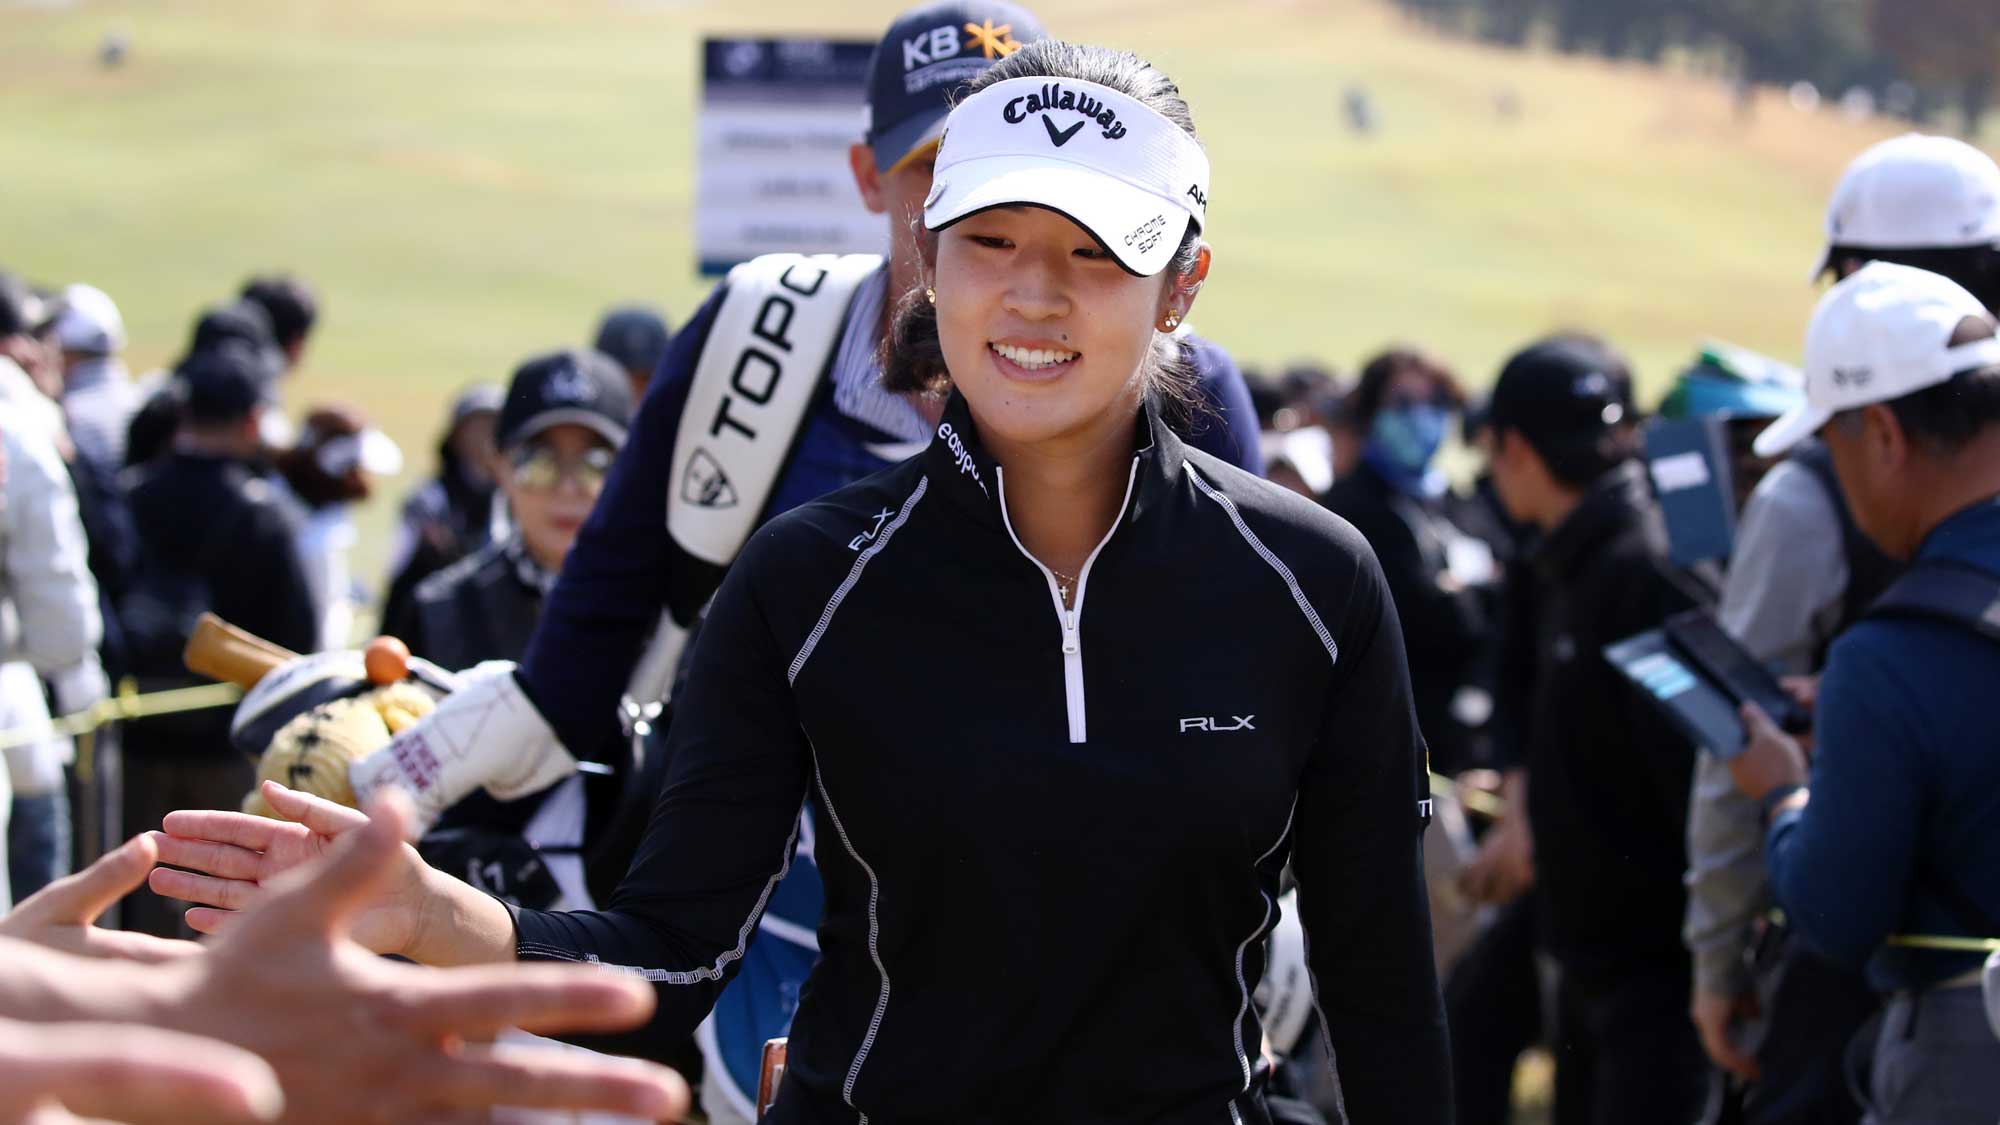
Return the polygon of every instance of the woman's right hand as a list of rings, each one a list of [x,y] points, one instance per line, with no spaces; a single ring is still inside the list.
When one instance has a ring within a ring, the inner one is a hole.
[[[151,872],[147,884],[159,895],[201,904],[185,912],[188,925],[199,933],[214,934],[263,896],[267,884],[285,871],[326,855],[341,836],[370,822],[365,813],[265,780],[261,792],[267,803],[284,821],[237,812],[189,810],[170,812],[164,820],[164,832],[153,833],[162,865]],[[414,946],[428,907],[436,896],[429,868],[412,846],[403,844],[400,868],[384,893],[355,919],[354,939],[375,953],[404,954]]]

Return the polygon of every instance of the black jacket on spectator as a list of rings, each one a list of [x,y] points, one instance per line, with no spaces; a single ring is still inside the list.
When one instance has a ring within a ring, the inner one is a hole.
[[[1447,545],[1459,533],[1440,502],[1427,503],[1399,492],[1364,461],[1327,492],[1324,503],[1360,531],[1377,554],[1403,626],[1415,707],[1433,768],[1450,775],[1474,763],[1467,761],[1468,732],[1452,714],[1452,702],[1459,689],[1475,677],[1486,636],[1484,615],[1476,595],[1472,591],[1447,589],[1439,580],[1448,571]]]
[[[409,620],[421,582],[486,546],[495,502],[493,486],[473,484],[448,448],[442,453],[443,470],[408,497],[400,514],[404,533],[410,536],[410,551],[393,575],[384,605],[383,620],[390,623]],[[516,659],[525,648],[524,644],[494,658]],[[459,667],[433,657],[427,657],[447,667]]]
[[[545,590],[553,578],[526,557],[516,539],[490,545],[421,581],[395,618],[385,618],[384,631],[405,641],[412,653],[450,670],[463,670],[487,660],[517,660],[524,651],[540,617]]]
[[[129,504],[115,473],[101,463],[79,455],[68,466],[78,500],[79,512],[88,544],[88,565],[98,585],[103,634],[99,648],[103,666],[115,678],[125,670],[123,635],[116,612],[117,603],[137,565],[141,546]]]
[[[296,551],[296,522],[271,481],[245,461],[178,452],[142,472],[130,491],[130,506],[145,564],[196,573],[207,582],[213,611],[231,624],[294,651],[309,652],[317,648],[318,622],[312,593]],[[228,712],[220,713],[221,726],[226,729]]]
[[[1670,568],[1664,524],[1636,463],[1601,477],[1566,521],[1550,532],[1525,560],[1533,573],[1533,680],[1520,741],[1529,771],[1529,804],[1545,941],[1568,975],[1601,987],[1632,973],[1678,972],[1685,980],[1687,955],[1678,936],[1684,911],[1685,827],[1694,751],[1608,663],[1601,650],[1695,603]]]
[[[296,549],[296,519],[271,480],[245,461],[177,452],[140,469],[128,495],[140,553],[129,594],[144,588],[169,589],[182,579],[201,587],[200,606],[174,606],[175,610],[207,608],[235,626],[296,652],[311,652],[317,645],[320,619]],[[176,809],[234,809],[255,784],[255,763],[232,746],[228,736],[233,709],[224,707],[154,717],[124,725],[124,833],[157,829],[166,813]],[[187,936],[179,906],[142,888],[125,898],[122,908],[125,927],[162,936]],[[158,648],[150,628],[162,625],[156,615],[148,628],[128,612],[126,637],[135,655]]]

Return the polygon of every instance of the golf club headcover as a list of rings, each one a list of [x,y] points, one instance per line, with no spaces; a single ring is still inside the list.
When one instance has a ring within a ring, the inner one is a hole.
[[[514,799],[543,789],[574,772],[577,764],[515,680],[513,662],[494,660],[461,674],[461,686],[421,721],[391,738],[387,745],[353,764],[348,774],[358,803],[364,804],[385,786],[403,788],[417,808],[413,831],[420,836],[448,808],[482,787],[499,800]]]
[[[409,728],[437,706],[432,696],[412,683],[398,682],[357,695],[321,703],[295,716],[277,731],[259,762],[258,781],[269,780],[349,806],[357,805],[349,775],[350,765],[387,744],[394,733]]]

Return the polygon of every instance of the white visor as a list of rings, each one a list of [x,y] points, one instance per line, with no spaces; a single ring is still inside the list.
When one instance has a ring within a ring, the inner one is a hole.
[[[1000,82],[975,94],[951,112],[939,152],[933,186],[924,208],[925,227],[935,232],[979,211],[1010,205],[1039,205],[1064,215],[1094,234],[1129,272],[1143,277],[1157,274],[1170,263],[1191,220],[1198,231],[1204,226],[1209,180],[1209,159],[1190,134],[1139,101],[1100,84],[1074,80],[1025,77]]]

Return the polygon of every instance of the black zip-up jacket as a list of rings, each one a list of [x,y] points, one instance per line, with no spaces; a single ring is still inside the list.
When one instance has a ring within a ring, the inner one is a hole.
[[[1603,647],[1660,624],[1671,614],[1696,602],[1671,569],[1663,521],[1637,464],[1608,473],[1530,556],[1535,584],[1533,692],[1523,744],[1528,764],[1528,803],[1548,945],[1565,969],[1586,983],[1603,986],[1634,973],[1655,972],[1687,978],[1687,959],[1679,934],[1685,903],[1685,829],[1694,750],[1604,658]]]
[[[1354,1122],[1449,1122],[1451,1114],[1445,1032],[1434,969],[1419,846],[1429,798],[1395,611],[1368,545],[1321,507],[1188,448],[1146,409],[1121,516],[1080,574],[1073,609],[1061,609],[1055,578],[1020,548],[1006,521],[1004,475],[978,444],[967,407],[955,396],[926,453],[776,519],[755,535],[716,595],[670,735],[672,768],[648,834],[608,913],[517,913],[520,957],[599,961],[640,972],[659,986],[660,1012],[645,1034],[596,1044],[653,1054],[697,1025],[756,931],[758,914],[796,849],[799,805],[812,800],[826,901],[818,964],[803,993],[773,1123],[1269,1122],[1252,1082],[1261,1037],[1251,1004],[1283,865],[1294,865],[1319,999]]]
[[[1440,501],[1426,502],[1401,494],[1365,460],[1329,490],[1322,502],[1361,532],[1375,551],[1402,622],[1417,714],[1435,768],[1449,775],[1470,767],[1468,729],[1451,713],[1454,700],[1461,689],[1473,683],[1488,631],[1475,590],[1449,589],[1439,581],[1449,568],[1449,538],[1459,534]]]

